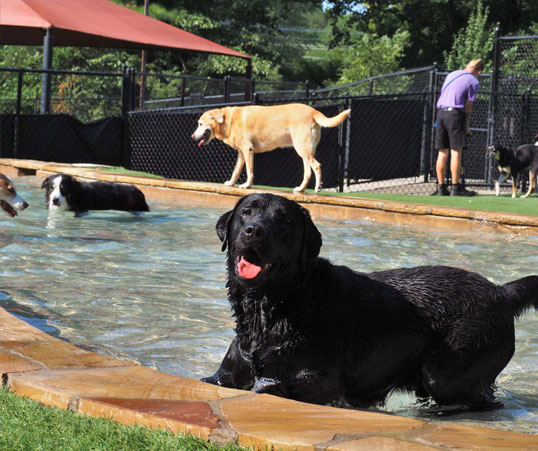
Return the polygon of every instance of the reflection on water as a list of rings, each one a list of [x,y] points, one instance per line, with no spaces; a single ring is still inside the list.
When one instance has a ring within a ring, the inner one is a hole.
[[[31,206],[14,219],[0,214],[0,304],[46,332],[66,339],[77,345],[120,358],[130,359],[166,372],[194,378],[212,374],[217,368],[233,336],[233,320],[226,297],[225,282],[225,256],[221,252],[214,226],[222,210],[205,209],[201,211],[173,208],[153,204],[151,212],[138,217],[122,212],[93,212],[84,218],[75,218],[72,213],[61,211],[51,215],[45,208],[44,194],[38,189],[42,180],[32,177],[16,179],[18,189]],[[427,264],[447,264],[479,272],[494,282],[501,283],[538,272],[538,237],[471,232],[448,233],[434,230],[384,226],[360,221],[316,220],[323,235],[322,256],[360,271],[370,271]],[[516,354],[498,378],[497,396],[506,407],[493,412],[460,414],[436,419],[527,432],[538,433],[538,314],[531,312],[516,321]],[[390,397],[385,409],[402,415],[423,416],[424,410],[413,406],[415,399],[407,393],[396,393]]]

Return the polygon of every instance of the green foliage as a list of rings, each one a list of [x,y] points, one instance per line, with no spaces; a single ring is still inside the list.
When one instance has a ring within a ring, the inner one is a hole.
[[[401,69],[400,62],[403,56],[404,50],[408,44],[410,34],[406,31],[399,31],[391,37],[387,36],[378,36],[374,33],[364,33],[356,38],[351,38],[351,45],[342,51],[342,65],[339,83],[348,83],[377,75],[399,71]]]
[[[488,26],[489,7],[484,7],[481,0],[479,0],[475,9],[470,16],[467,25],[458,32],[454,39],[452,48],[450,52],[444,52],[445,64],[448,70],[463,69],[470,60],[477,58],[482,58],[486,64],[484,72],[491,72],[493,65],[491,56],[493,51],[495,36],[495,28],[497,24]]]

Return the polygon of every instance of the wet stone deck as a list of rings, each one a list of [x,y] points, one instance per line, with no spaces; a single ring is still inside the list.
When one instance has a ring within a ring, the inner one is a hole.
[[[437,424],[385,414],[313,405],[240,390],[228,389],[185,378],[164,373],[127,361],[118,360],[82,349],[42,332],[8,312],[0,308],[0,372],[3,381],[11,391],[44,404],[92,416],[109,418],[127,424],[137,424],[153,428],[166,428],[173,432],[190,433],[215,443],[235,442],[256,448],[301,449],[358,450],[365,449],[404,450],[448,449],[538,449],[538,436],[452,424]]]

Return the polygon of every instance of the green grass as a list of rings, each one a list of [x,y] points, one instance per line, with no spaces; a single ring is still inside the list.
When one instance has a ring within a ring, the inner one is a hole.
[[[204,440],[187,435],[173,434],[168,431],[137,426],[126,426],[114,421],[91,417],[51,407],[45,407],[38,403],[18,396],[3,388],[0,391],[0,450],[49,450],[53,451],[92,450],[185,450],[238,451],[244,449],[233,445],[221,447],[211,444]]]

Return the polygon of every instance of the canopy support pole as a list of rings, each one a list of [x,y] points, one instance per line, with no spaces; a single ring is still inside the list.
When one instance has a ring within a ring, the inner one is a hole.
[[[52,69],[53,55],[53,37],[52,28],[47,28],[43,44],[43,65],[42,67],[44,71],[42,74],[41,103],[41,114],[46,114],[50,113],[50,73],[45,71]]]

